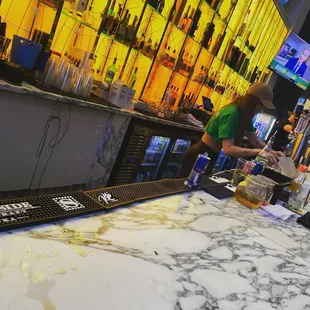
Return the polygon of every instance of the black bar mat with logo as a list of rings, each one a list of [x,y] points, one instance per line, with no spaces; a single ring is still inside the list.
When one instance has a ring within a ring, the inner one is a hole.
[[[178,180],[164,180],[153,182],[132,184],[107,188],[84,192],[83,191],[25,198],[13,199],[0,201],[0,231],[15,229],[41,224],[45,224],[57,221],[107,210],[140,201],[178,193],[185,192],[191,190],[184,185],[185,178]]]
[[[95,190],[88,191],[84,192],[95,201],[100,203],[104,209],[110,209],[136,202],[148,199],[174,194],[190,191],[190,189],[183,184],[186,179],[166,179],[162,180],[153,182],[138,183],[127,185],[118,186],[107,188]]]
[[[0,231],[20,228],[40,224],[49,223],[55,221],[62,220],[74,217],[91,213],[102,210],[101,206],[82,192],[70,192],[72,193],[67,193],[33,197],[27,198],[13,199],[0,202]]]

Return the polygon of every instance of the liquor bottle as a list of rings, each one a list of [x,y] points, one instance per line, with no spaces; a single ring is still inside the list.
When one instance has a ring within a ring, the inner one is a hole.
[[[162,13],[163,10],[165,5],[165,1],[163,0],[147,0],[146,2],[149,4],[160,13]]]
[[[167,66],[170,68],[173,68],[175,64],[176,60],[176,50],[174,49],[168,60]]]
[[[145,35],[143,32],[139,41],[138,50],[143,51],[143,50],[145,43]]]
[[[187,69],[189,58],[189,52],[185,50],[184,52],[184,49],[181,57],[181,62],[179,66],[178,65],[179,69],[178,71],[182,74],[185,75],[187,74]]]
[[[194,81],[199,82],[201,80],[201,76],[203,71],[204,66],[201,66],[200,71],[196,76],[195,75]]]
[[[107,69],[106,74],[104,79],[104,83],[105,82],[109,85],[111,85],[113,81],[116,71],[116,66],[117,58],[115,57],[113,62]]]
[[[217,8],[219,3],[221,0],[213,0],[211,4],[212,9],[213,8]]]
[[[178,89],[175,85],[172,92],[172,97],[170,105],[173,106],[175,105],[175,103],[177,100],[179,88]]]
[[[106,16],[104,17],[103,18],[104,21],[103,30],[105,33],[109,33],[110,32],[112,28],[115,15],[115,11],[114,10],[116,2],[116,0],[113,0],[109,9]]]
[[[205,75],[205,70],[207,69],[203,66],[202,65],[201,70],[198,76],[198,83],[201,84],[203,83]]]
[[[118,40],[124,40],[126,38],[128,26],[128,22],[130,18],[131,14],[129,14],[129,10],[127,9],[120,23],[115,36]]]
[[[86,10],[84,15],[83,16],[83,21],[87,24],[91,26],[93,26],[94,22],[94,12],[91,10],[93,10],[93,6],[94,0],[91,0],[89,4],[88,9]]]
[[[194,56],[192,55],[190,55],[189,59],[188,57],[187,65],[186,69],[187,73],[190,73],[192,69],[193,64],[193,60]]]
[[[209,88],[213,88],[215,81],[214,73],[213,71],[209,77],[208,84]]]
[[[185,30],[186,24],[187,24],[187,20],[188,20],[191,7],[191,5],[189,5],[186,12],[181,20],[179,24],[179,28],[183,30]]]
[[[192,8],[191,12],[188,18],[187,18],[185,27],[184,31],[187,33],[191,26],[195,12],[195,10],[196,9]]]
[[[217,56],[218,53],[222,44],[224,38],[226,34],[226,32],[222,33],[224,34],[218,34],[216,41],[212,49],[211,53],[216,56]]]
[[[154,58],[157,51],[159,45],[158,42],[156,42],[153,49],[151,57],[152,55]]]
[[[165,0],[159,0],[158,3],[157,7],[157,11],[160,13],[162,13],[163,10],[165,5]]]
[[[133,89],[136,81],[137,79],[137,74],[136,76],[138,69],[137,67],[136,67],[130,78],[130,80],[128,86],[128,87]]]
[[[150,54],[151,56],[152,46],[152,40],[153,39],[149,38],[147,44],[145,44],[144,49],[144,53],[149,56]]]
[[[75,9],[77,16],[82,17],[84,12],[85,12],[87,8],[88,0],[78,0],[76,5]]]
[[[173,91],[173,85],[169,88],[168,88],[164,97],[164,102],[169,105],[171,104]]]
[[[203,78],[201,83],[204,84],[205,84],[207,77],[207,68],[205,67],[203,71]]]
[[[171,48],[169,45],[166,51],[166,55],[164,63],[165,66],[167,66],[170,58],[171,52]]]
[[[267,144],[262,150],[256,158],[255,160],[256,162],[264,165],[268,165],[268,158],[272,151],[272,149],[275,139],[277,132],[278,131],[276,131],[269,140]]]
[[[111,28],[110,26],[109,34],[115,34],[118,28],[120,22],[122,18],[120,17],[122,17],[123,9],[122,4],[119,4],[119,6],[117,14],[115,18],[113,18],[113,22]]]
[[[215,28],[215,25],[212,23],[208,23],[205,31],[204,34],[202,42],[202,46],[205,48],[209,48],[207,47],[211,45],[210,43],[210,39],[212,38]]]
[[[132,23],[128,28],[126,39],[127,42],[130,43],[133,41],[137,25],[138,20],[138,16],[136,14]]]
[[[223,21],[228,23],[230,20],[235,9],[237,2],[237,0],[231,0],[230,3],[230,7],[228,11],[228,13],[223,19]]]
[[[191,109],[192,105],[191,101],[193,94],[190,92],[186,99],[184,103],[184,109],[188,110]]]
[[[167,59],[166,48],[167,50],[167,41],[164,45],[164,48],[161,52],[158,57],[159,57],[160,62],[164,64]]]
[[[73,9],[73,5],[75,1],[73,0],[65,0],[64,2],[63,9],[66,11],[72,11]]]

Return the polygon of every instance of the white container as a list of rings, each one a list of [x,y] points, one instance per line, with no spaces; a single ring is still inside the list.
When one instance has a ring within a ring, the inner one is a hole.
[[[132,102],[132,100],[135,94],[135,90],[132,89],[123,84],[120,80],[117,80],[111,87],[110,91],[109,92],[109,97],[108,101],[111,103],[116,105],[122,108],[127,109],[131,106]]]

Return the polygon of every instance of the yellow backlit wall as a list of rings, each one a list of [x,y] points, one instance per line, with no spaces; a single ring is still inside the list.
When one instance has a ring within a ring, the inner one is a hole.
[[[144,0],[116,0],[115,9],[116,15],[120,4],[124,11],[128,8],[130,15],[129,26],[137,15],[140,22],[137,28],[137,42],[126,43],[110,34],[98,32],[102,18],[111,4],[112,0],[99,0],[89,1],[86,12],[78,14],[73,10],[70,2],[66,0],[64,4],[53,40],[51,49],[57,53],[71,55],[79,51],[94,52],[93,72],[96,80],[102,80],[113,61],[117,57],[115,79],[120,78],[128,84],[135,68],[138,68],[135,86],[135,99],[141,99],[153,105],[160,106],[167,92],[173,90],[176,97],[172,108],[176,109],[184,96],[189,96],[193,103],[202,103],[202,95],[211,98],[215,111],[229,103],[235,96],[244,94],[253,79],[252,74],[256,72],[255,81],[267,81],[270,74],[268,67],[287,35],[288,30],[273,0],[240,0],[236,1],[226,0],[221,1],[191,0],[165,0],[163,9],[160,13]],[[6,36],[12,39],[14,34],[31,39],[33,32],[37,29],[50,33],[57,9],[46,0],[2,0],[0,15],[7,24]],[[233,47],[238,47],[248,60],[247,70],[242,74],[231,68],[226,61]],[[189,35],[189,29],[184,26],[184,17],[187,12],[192,17],[199,9],[201,14],[197,29],[193,34]],[[210,23],[214,23],[214,32],[206,47],[202,46],[205,31]],[[146,53],[145,48],[150,41],[154,53]],[[145,46],[141,51],[138,44],[143,40]],[[213,84],[208,83],[210,77],[215,80]],[[220,4],[217,8],[211,6],[215,3]]]

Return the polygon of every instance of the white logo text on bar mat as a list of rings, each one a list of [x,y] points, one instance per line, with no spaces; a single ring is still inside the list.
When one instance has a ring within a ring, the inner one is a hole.
[[[53,198],[53,199],[58,205],[66,211],[73,211],[81,209],[85,209],[85,206],[84,206],[71,196],[63,196],[65,197],[61,197]]]
[[[100,202],[108,205],[113,202],[117,202],[119,200],[115,198],[109,193],[105,192],[101,194],[98,197],[98,201]]]
[[[0,224],[7,224],[15,222],[19,220],[25,219],[29,217],[27,210],[36,209],[41,207],[39,206],[33,206],[28,202],[24,202],[20,203],[15,203],[3,205],[0,205]]]

